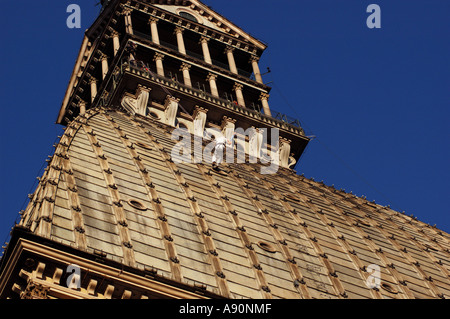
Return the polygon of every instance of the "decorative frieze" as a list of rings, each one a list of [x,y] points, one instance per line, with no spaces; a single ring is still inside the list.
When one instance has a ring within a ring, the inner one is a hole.
[[[138,85],[136,92],[134,96],[127,92],[123,95],[121,102],[121,106],[125,109],[132,114],[138,114],[146,117],[147,111],[147,106],[151,89],[145,86]]]

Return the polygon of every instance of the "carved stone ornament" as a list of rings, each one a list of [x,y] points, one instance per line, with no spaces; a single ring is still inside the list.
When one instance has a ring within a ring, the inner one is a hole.
[[[279,150],[280,158],[280,164],[282,167],[289,168],[289,158],[291,151],[290,153],[291,148],[290,143],[291,141],[287,139],[283,138],[280,138]]]
[[[249,136],[249,155],[252,157],[258,158],[261,154],[261,150],[263,139],[263,134],[261,130],[254,127],[252,127]]]
[[[294,168],[296,163],[297,163],[297,161],[294,156],[296,154],[292,153],[291,154],[291,155],[288,160],[289,160],[289,163],[288,168],[292,169]]]
[[[144,116],[146,116],[148,100],[149,100],[149,94],[151,89],[143,86],[139,85],[134,96],[129,93],[125,93],[122,99],[121,103],[122,107],[133,115],[138,114]]]
[[[176,114],[177,116],[179,99],[175,98],[171,96],[167,96],[165,102],[165,124],[167,124],[171,126],[175,126]]]
[[[207,118],[207,114],[208,110],[204,108],[197,106],[196,107],[194,111],[194,133],[195,135],[203,137],[204,133],[205,126]]]
[[[235,129],[235,124],[236,120],[226,116],[223,116],[222,122],[221,125],[222,133],[227,140],[229,141],[233,140],[234,133]]]
[[[22,300],[23,299],[47,299],[47,293],[49,289],[48,287],[44,287],[43,285],[30,281],[25,289],[21,295]]]

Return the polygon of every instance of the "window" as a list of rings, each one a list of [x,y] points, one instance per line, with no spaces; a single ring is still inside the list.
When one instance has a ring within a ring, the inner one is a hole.
[[[150,145],[140,142],[135,142],[135,146],[136,145],[140,147],[145,149],[152,150],[152,147]]]
[[[385,282],[381,283],[381,285],[382,288],[390,293],[394,294],[398,294],[398,292],[394,287],[389,284]]]
[[[178,125],[180,129],[183,129],[188,130],[188,128],[186,124],[181,122],[178,122]]]
[[[261,241],[256,244],[262,249],[271,253],[275,253],[276,252],[276,248],[272,245],[271,244],[266,242]]]
[[[151,111],[150,113],[149,111],[149,115],[153,118],[159,120],[160,118],[156,113]]]
[[[128,202],[128,204],[138,210],[144,211],[147,210],[147,207],[139,201],[134,199],[130,199]]]
[[[198,23],[198,21],[196,17],[191,14],[187,12],[182,11],[178,14],[182,17],[192,21]]]

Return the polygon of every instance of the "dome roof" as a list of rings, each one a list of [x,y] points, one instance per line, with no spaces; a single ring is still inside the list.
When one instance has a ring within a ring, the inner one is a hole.
[[[96,109],[80,116],[68,126],[20,223],[37,235],[89,254],[101,254],[102,258],[139,270],[152,269],[156,280],[164,278],[169,283],[201,288],[215,295],[232,298],[427,298],[450,297],[450,247],[448,234],[405,215],[298,175],[287,169],[280,169],[277,174],[260,175],[260,164],[225,164],[220,171],[214,171],[208,163],[175,163],[170,152],[176,142],[170,138],[172,128],[149,118],[135,117],[116,111]]]

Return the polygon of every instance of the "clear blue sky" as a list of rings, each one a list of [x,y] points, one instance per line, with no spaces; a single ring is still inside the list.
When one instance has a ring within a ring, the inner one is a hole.
[[[269,45],[260,63],[262,70],[269,66],[273,72],[263,77],[273,88],[270,100],[272,108],[300,119],[308,135],[316,135],[297,167],[298,172],[355,194],[416,216],[423,221],[450,232],[450,142],[450,28],[449,23],[450,1],[446,0],[305,0],[204,0],[212,8]],[[0,107],[1,184],[0,239],[2,243],[35,185],[45,158],[53,152],[52,145],[62,128],[54,124],[82,39],[84,30],[89,27],[99,12],[98,0],[60,0],[22,1],[4,0],[0,12],[1,48]],[[82,29],[66,28],[66,7],[72,3],[80,5],[82,12]],[[371,2],[381,6],[381,29],[369,29],[366,25],[366,8]]]

